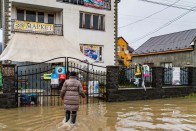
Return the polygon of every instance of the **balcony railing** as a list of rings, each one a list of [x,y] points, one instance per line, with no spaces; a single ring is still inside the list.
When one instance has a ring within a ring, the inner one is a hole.
[[[41,34],[56,35],[62,36],[63,34],[63,26],[60,24],[48,24],[44,23],[32,22],[26,21],[16,20],[12,20],[11,23],[12,23],[11,30],[13,32],[19,32],[32,33]]]

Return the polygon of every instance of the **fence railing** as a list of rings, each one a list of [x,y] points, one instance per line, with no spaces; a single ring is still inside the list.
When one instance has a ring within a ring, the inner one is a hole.
[[[179,72],[174,72],[174,68],[163,68],[163,85],[189,85],[189,69],[185,67],[180,67],[179,70],[180,68]],[[179,78],[177,79],[173,78],[175,77]]]
[[[189,77],[190,79],[189,72],[190,72],[189,68],[185,67],[174,67],[172,68],[163,68],[163,76],[162,80],[163,86],[180,86],[189,85],[190,83]],[[152,68],[150,68],[149,77],[145,77],[143,76],[139,77],[139,78],[135,76],[135,74],[134,67],[127,68],[125,67],[121,67],[119,73],[119,79],[118,77],[119,82],[119,86],[128,87],[142,87],[142,82],[144,81],[145,88],[146,87],[151,87],[152,85],[152,80],[153,82],[152,75]],[[139,81],[139,84],[136,84],[136,81]],[[175,70],[176,69],[178,70]]]
[[[137,86],[141,87],[142,86],[142,82],[144,79],[144,83],[145,87],[151,87],[152,83],[152,70],[150,67],[149,77],[145,77],[143,76],[139,77],[139,78],[135,76],[135,72],[134,69],[136,68],[132,67],[128,68],[124,67],[121,67],[119,72],[119,76],[118,81],[119,79],[119,86],[130,87],[139,87]],[[139,84],[136,84],[136,79],[140,80],[139,81]]]

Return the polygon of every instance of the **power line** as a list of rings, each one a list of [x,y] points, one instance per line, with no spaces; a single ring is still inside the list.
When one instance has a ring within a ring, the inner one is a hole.
[[[196,8],[196,6],[192,7],[194,8],[190,8],[192,9],[188,11],[180,15],[167,23],[166,23],[160,27],[142,36],[138,38],[132,42],[130,43],[134,43],[152,34],[168,26],[174,22],[178,20],[186,15],[191,12],[193,11],[191,10],[195,8]]]
[[[141,1],[151,3],[165,6],[169,6],[175,8],[186,10],[188,10],[196,12],[196,10],[192,8],[191,9],[189,8],[182,7],[174,5],[170,6],[170,4],[169,4],[158,2],[147,0],[139,0]]]
[[[167,9],[173,5],[174,5],[180,1],[182,0],[178,0],[169,6],[165,8],[150,15],[142,19],[136,21],[132,23],[130,23],[126,25],[119,27],[119,29],[122,28],[129,26],[142,21],[151,17],[154,15],[155,15]]]

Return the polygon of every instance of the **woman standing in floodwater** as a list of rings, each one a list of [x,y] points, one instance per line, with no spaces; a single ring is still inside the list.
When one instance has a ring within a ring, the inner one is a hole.
[[[65,122],[69,122],[70,118],[71,115],[71,119],[70,123],[72,124],[75,124],[76,120],[77,113],[79,106],[79,95],[80,95],[84,98],[85,98],[85,94],[84,94],[81,82],[76,79],[77,77],[76,72],[70,72],[70,78],[64,82],[61,92],[60,97],[61,95],[62,100],[64,101],[65,113]]]

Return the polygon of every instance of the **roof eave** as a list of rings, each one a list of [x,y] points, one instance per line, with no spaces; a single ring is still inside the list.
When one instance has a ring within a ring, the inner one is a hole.
[[[195,50],[192,48],[184,48],[186,49],[172,50],[165,51],[159,52],[152,52],[140,54],[132,54],[132,57],[142,56],[155,55],[162,54],[175,53],[180,52],[191,51]]]

